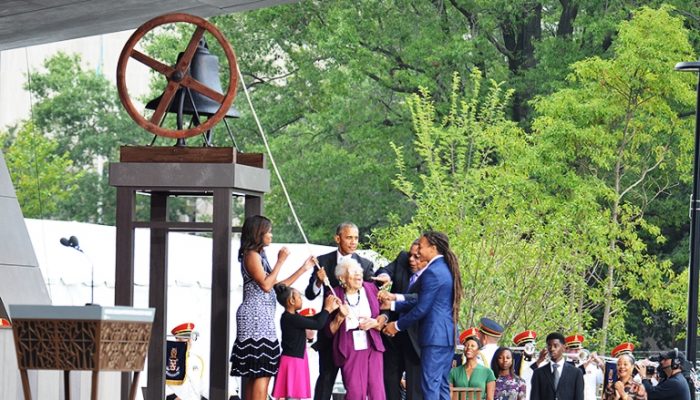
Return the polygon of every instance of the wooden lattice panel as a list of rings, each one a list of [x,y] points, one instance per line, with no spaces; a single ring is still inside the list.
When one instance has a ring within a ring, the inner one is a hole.
[[[63,320],[13,320],[16,349],[18,356],[19,369],[47,369],[70,370],[92,370],[95,366],[96,342],[98,325],[98,321]]]
[[[138,322],[28,319],[13,319],[19,369],[130,371],[143,370],[151,333],[151,324]]]
[[[100,335],[100,352],[99,369],[104,371],[107,370],[130,371],[143,370],[151,333],[152,323],[147,323],[112,321],[106,321],[102,323]]]

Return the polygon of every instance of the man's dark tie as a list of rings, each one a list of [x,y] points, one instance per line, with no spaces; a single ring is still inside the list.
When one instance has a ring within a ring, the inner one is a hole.
[[[552,364],[554,379],[554,383],[555,391],[558,386],[558,385],[560,378],[560,373],[558,369],[559,365],[555,363]]]
[[[410,289],[413,284],[414,284],[418,277],[416,273],[412,274],[409,280],[409,284],[408,288]]]

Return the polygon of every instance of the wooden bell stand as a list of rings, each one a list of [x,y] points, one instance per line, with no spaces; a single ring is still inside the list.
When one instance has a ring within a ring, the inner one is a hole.
[[[231,260],[231,235],[233,231],[240,232],[240,227],[232,227],[232,196],[245,196],[245,217],[263,213],[263,194],[270,191],[270,173],[265,167],[265,157],[261,154],[245,154],[236,152],[233,148],[191,147],[145,147],[121,147],[120,162],[110,164],[109,173],[110,185],[117,187],[115,304],[132,306],[134,298],[134,240],[136,228],[150,228],[149,306],[156,309],[151,342],[148,352],[147,391],[145,400],[162,400],[165,396],[166,329],[168,274],[167,261],[169,232],[213,232],[212,267],[209,400],[228,400],[228,391]],[[213,198],[213,222],[180,222],[167,220],[167,203],[169,197],[178,195],[209,196]],[[150,194],[150,220],[137,221],[135,212],[137,192]],[[122,375],[121,399],[125,400],[131,379],[129,373]]]

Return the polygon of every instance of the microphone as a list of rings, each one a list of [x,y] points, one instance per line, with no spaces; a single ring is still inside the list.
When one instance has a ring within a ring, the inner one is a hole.
[[[85,305],[94,305],[94,264],[90,258],[85,253],[80,247],[78,238],[75,236],[71,236],[68,238],[60,238],[60,242],[63,246],[70,247],[80,252],[86,256],[91,265],[91,302]]]
[[[70,236],[70,238],[62,238],[60,239],[60,243],[64,246],[73,248],[81,252],[83,252],[82,251],[79,246],[79,242],[77,237],[75,236]]]

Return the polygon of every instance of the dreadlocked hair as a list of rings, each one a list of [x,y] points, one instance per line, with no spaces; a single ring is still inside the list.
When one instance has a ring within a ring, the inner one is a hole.
[[[445,233],[433,231],[425,231],[422,235],[428,242],[430,244],[435,246],[439,254],[442,254],[451,272],[453,279],[453,320],[456,325],[458,320],[462,293],[462,288],[461,277],[458,258],[451,250],[449,247],[449,239]]]

